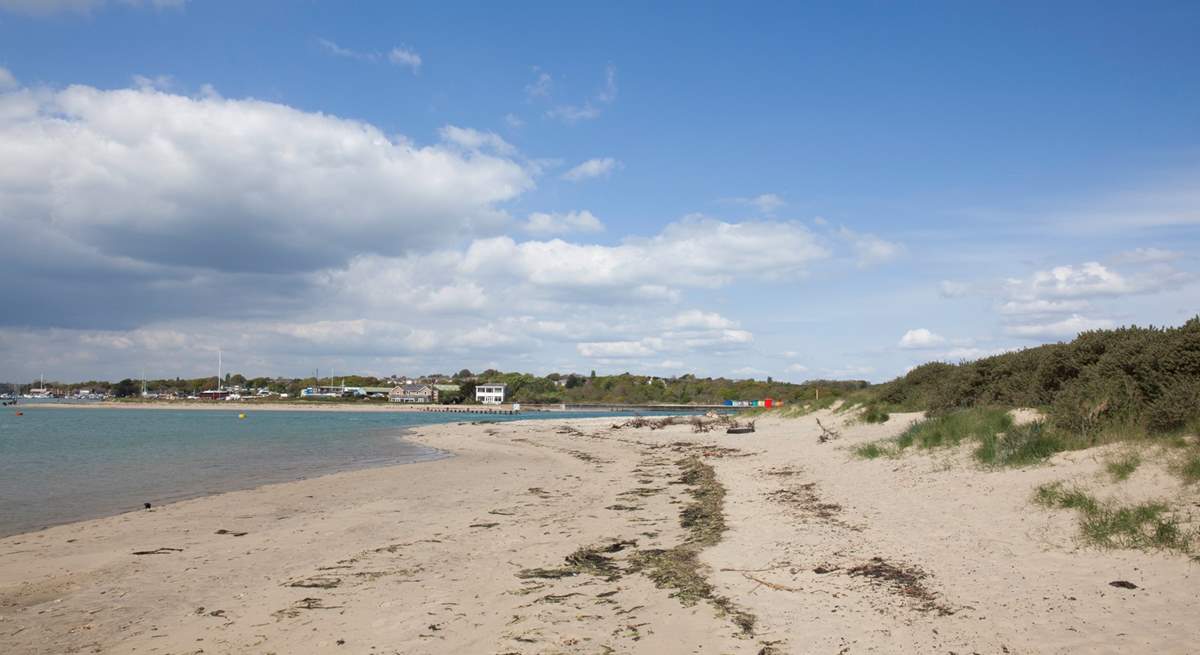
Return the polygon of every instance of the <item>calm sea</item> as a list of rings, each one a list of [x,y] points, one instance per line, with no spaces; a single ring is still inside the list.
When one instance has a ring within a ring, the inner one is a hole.
[[[475,420],[499,421],[620,416],[603,412],[535,412],[513,416],[399,412],[391,413],[252,411],[241,421],[237,411],[210,410],[55,409],[25,403],[0,410],[0,537],[58,524],[116,514],[141,507],[145,501],[156,505],[203,495],[304,478],[338,471],[436,459],[447,454],[403,439],[404,430],[412,426]]]

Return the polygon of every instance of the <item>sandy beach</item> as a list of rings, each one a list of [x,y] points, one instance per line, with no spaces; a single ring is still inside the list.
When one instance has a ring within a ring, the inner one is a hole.
[[[901,432],[917,415],[894,415],[885,425],[844,425],[844,417],[826,412],[799,419],[762,418],[755,434],[694,433],[689,425],[616,428],[614,418],[417,427],[412,439],[457,455],[444,460],[344,473],[226,494],[0,539],[0,652],[9,653],[864,653],[967,653],[1190,652],[1200,638],[1197,564],[1178,554],[1085,548],[1071,514],[1031,505],[1032,489],[1048,480],[1091,480],[1102,467],[1097,451],[1060,454],[1048,465],[998,472],[980,470],[961,452],[864,461],[850,455],[852,445]],[[1123,493],[1152,494],[1174,483],[1146,465]],[[819,444],[816,418],[842,431],[841,439]]]

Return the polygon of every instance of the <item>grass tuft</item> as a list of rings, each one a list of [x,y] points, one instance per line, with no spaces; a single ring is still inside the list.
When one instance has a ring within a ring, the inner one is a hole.
[[[889,454],[889,451],[879,442],[869,442],[871,443],[861,444],[854,448],[853,453],[857,456],[864,459],[875,459]]]
[[[1022,466],[1040,462],[1059,452],[1067,450],[1067,443],[1056,433],[1048,429],[1041,421],[1008,428],[1007,432],[986,434],[979,437],[980,443],[974,454],[977,460],[986,465],[995,467],[1008,466]]]
[[[1181,477],[1186,484],[1192,484],[1200,481],[1200,449],[1196,449],[1183,457],[1176,469],[1177,474]]]
[[[1079,488],[1065,488],[1060,481],[1040,486],[1035,490],[1034,503],[1052,508],[1072,509],[1078,511],[1081,534],[1088,543],[1103,548],[1126,548],[1150,550],[1167,550],[1189,553],[1194,536],[1184,531],[1164,503],[1153,502],[1125,505],[1100,501]]]
[[[1140,455],[1135,452],[1125,452],[1110,460],[1106,464],[1106,469],[1114,481],[1120,482],[1128,479],[1136,470],[1140,465],[1142,461]]]

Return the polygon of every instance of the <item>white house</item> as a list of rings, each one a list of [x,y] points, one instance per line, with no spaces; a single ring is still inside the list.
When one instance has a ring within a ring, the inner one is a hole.
[[[504,402],[506,390],[506,384],[502,383],[480,383],[475,388],[475,397],[476,401],[482,404],[500,404]]]

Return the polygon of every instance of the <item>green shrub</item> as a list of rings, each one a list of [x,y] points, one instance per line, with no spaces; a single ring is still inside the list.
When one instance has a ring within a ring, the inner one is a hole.
[[[891,409],[924,410],[935,416],[975,407],[1046,407],[1049,427],[1074,443],[1090,445],[1115,437],[1170,434],[1200,428],[1200,317],[1196,317],[1175,328],[1135,327],[1084,332],[1071,342],[1041,346],[958,364],[935,362],[916,367],[904,376],[870,389],[875,401]]]
[[[864,410],[861,417],[865,423],[879,424],[888,421],[890,417],[889,413],[876,404],[870,404]]]

